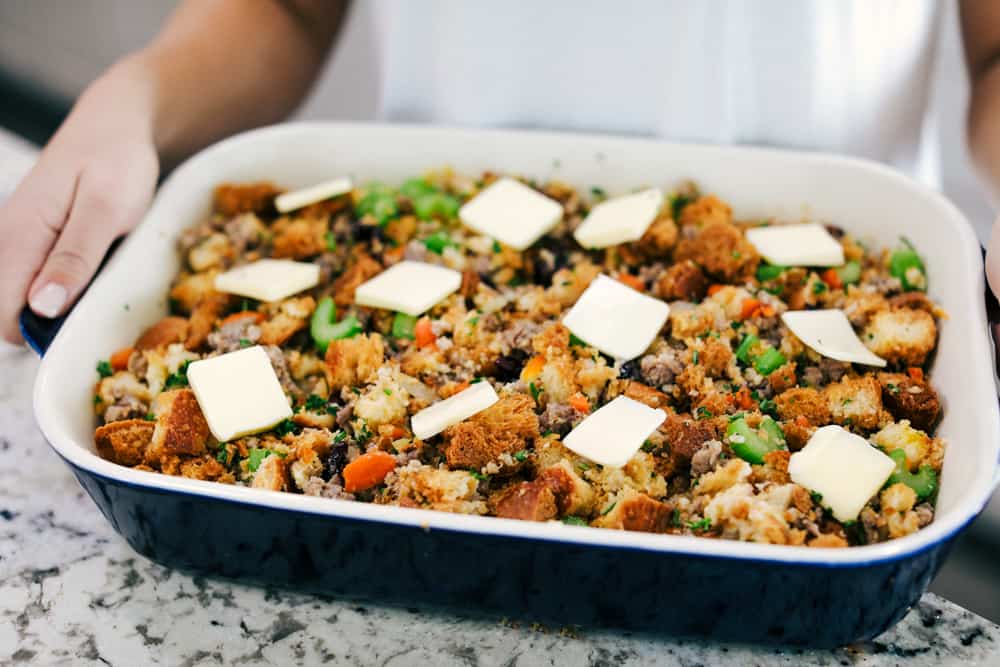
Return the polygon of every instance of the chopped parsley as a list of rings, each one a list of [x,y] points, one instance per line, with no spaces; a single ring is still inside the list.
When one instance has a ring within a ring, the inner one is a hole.
[[[577,467],[582,471],[586,471],[590,469],[590,465],[585,462],[582,461],[577,464]]]
[[[681,527],[680,510],[676,508],[672,511],[671,520],[671,525],[675,527]]]
[[[219,450],[216,455],[216,459],[219,463],[226,464],[228,461],[228,451],[225,445],[221,445]]]
[[[181,364],[176,372],[169,375],[166,380],[164,385],[165,389],[171,389],[177,387],[181,387],[188,386],[187,371],[189,365],[192,361],[188,360]]]
[[[813,491],[809,493],[812,500],[815,504],[820,504],[822,500],[823,496],[817,492]]]
[[[467,472],[475,479],[479,481],[487,481],[491,478],[489,475],[485,475],[478,471],[479,470],[471,469]]]
[[[570,346],[586,346],[587,344],[581,339],[570,332],[569,341]]]
[[[606,191],[602,188],[597,186],[593,186],[590,190],[592,196],[596,198],[603,198],[607,196]]]
[[[272,451],[262,448],[251,448],[249,452],[247,467],[250,472],[256,472],[264,459],[273,453]]]
[[[694,350],[692,354],[692,363],[696,366],[699,362],[699,352],[698,350]]]
[[[521,450],[512,455],[516,461],[521,462],[525,461],[529,457],[529,452],[526,450]]]
[[[697,532],[701,532],[709,530],[712,526],[711,520],[708,518],[704,518],[700,520],[695,522],[688,522],[687,527],[693,531]]]
[[[390,396],[393,394],[392,390],[387,388],[384,388],[383,391],[385,395]]]
[[[812,292],[816,295],[821,294],[827,291],[827,284],[821,281],[817,281],[813,283]]]
[[[346,432],[342,430],[338,430],[332,437],[332,443],[337,444],[343,442],[347,436]]]
[[[301,430],[300,426],[290,419],[286,418],[277,424],[274,428],[274,432],[280,436],[283,436],[290,433],[293,434],[298,434]]]
[[[601,516],[607,515],[609,513],[614,509],[617,504],[617,501],[612,503],[601,512]]]
[[[713,414],[710,410],[703,406],[699,406],[695,411],[695,415],[697,419],[707,419],[713,417]]]
[[[373,436],[372,432],[368,428],[367,422],[362,420],[362,425],[360,430],[356,433],[356,437],[359,443],[362,444],[368,440]]]
[[[579,517],[575,516],[567,516],[560,520],[565,524],[569,525],[584,526],[588,526],[587,522],[583,519]]]
[[[678,219],[683,209],[694,200],[686,195],[678,194],[670,198],[670,202],[672,217],[676,220]]]
[[[656,446],[654,443],[647,439],[644,442],[641,447],[642,451],[647,452],[651,452],[655,450]]]
[[[320,411],[326,409],[328,404],[327,400],[315,394],[311,394],[306,400],[304,406],[306,410],[313,411]]]
[[[103,360],[98,362],[96,369],[100,377],[104,378],[109,377],[113,375],[113,371],[109,361]]]
[[[500,253],[501,251],[501,246],[499,242],[495,240],[494,240],[492,245],[492,249],[494,253]]]
[[[249,347],[253,344],[252,341],[246,338],[240,338],[239,340],[239,344],[241,348]]]
[[[144,416],[145,421],[156,421],[156,416],[151,411]]]
[[[335,237],[332,231],[327,231],[324,236],[326,244],[326,249],[331,252],[336,250],[337,246],[337,242]]]
[[[759,408],[762,413],[768,414],[772,416],[777,416],[777,405],[775,401],[771,399],[765,399],[760,401]]]
[[[102,403],[102,398],[98,395],[95,394],[93,398],[93,404],[98,405]]]
[[[892,383],[887,383],[887,387],[892,394],[898,394],[900,391],[900,389],[896,384]]]
[[[529,385],[529,390],[534,400],[537,402],[539,397],[542,392],[542,390],[537,387],[533,381]]]

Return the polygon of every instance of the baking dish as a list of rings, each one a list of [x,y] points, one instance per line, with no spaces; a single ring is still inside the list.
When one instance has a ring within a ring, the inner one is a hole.
[[[303,585],[314,591],[368,597],[404,604],[450,605],[560,624],[596,624],[720,638],[832,646],[874,636],[899,619],[928,586],[955,538],[985,505],[997,481],[998,415],[983,294],[982,260],[971,227],[948,201],[882,166],[850,158],[762,149],[683,145],[648,140],[546,133],[354,124],[290,124],[245,133],[211,147],[177,169],[163,185],[143,224],[128,238],[66,320],[45,353],[35,386],[34,411],[44,434],[112,524],[139,553],[167,565],[212,574]],[[668,186],[689,178],[731,202],[738,217],[810,218],[831,221],[882,247],[905,234],[924,255],[933,296],[951,315],[943,324],[932,377],[945,405],[939,434],[949,439],[935,522],[915,534],[882,544],[836,550],[751,544],[691,537],[645,534],[451,514],[255,490],[126,469],[99,458],[93,451],[93,412],[89,401],[94,359],[128,343],[166,311],[166,287],[178,267],[174,241],[180,230],[208,211],[211,188],[220,181],[272,180],[293,188],[336,175],[395,182],[442,164],[466,174],[492,170],[618,191],[644,184]]]

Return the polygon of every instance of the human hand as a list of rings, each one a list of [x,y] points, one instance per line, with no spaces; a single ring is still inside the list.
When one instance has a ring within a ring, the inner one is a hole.
[[[0,324],[0,337],[11,343],[21,342],[17,318],[26,301],[35,313],[47,318],[64,314],[87,285],[113,240],[132,229],[146,209],[154,191],[160,167],[152,135],[151,86],[138,67],[126,63],[113,69],[87,89],[22,183],[0,208]]]

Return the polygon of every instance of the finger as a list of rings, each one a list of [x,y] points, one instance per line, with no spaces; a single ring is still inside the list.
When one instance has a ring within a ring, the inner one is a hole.
[[[994,223],[991,232],[991,236],[987,245],[987,249],[985,261],[985,266],[987,281],[995,296],[1000,297],[1000,217]]]
[[[29,304],[34,312],[44,317],[53,317],[63,314],[82,292],[95,272],[112,242],[129,230],[142,210],[136,201],[136,195],[129,196],[128,183],[113,183],[111,179],[94,170],[81,173],[68,219],[29,290]]]
[[[32,169],[12,195],[0,207],[0,272],[0,335],[6,341],[17,344],[22,342],[17,320],[20,311],[27,299],[28,287],[42,265],[67,217],[74,190],[75,174],[71,171],[49,164],[43,159]]]

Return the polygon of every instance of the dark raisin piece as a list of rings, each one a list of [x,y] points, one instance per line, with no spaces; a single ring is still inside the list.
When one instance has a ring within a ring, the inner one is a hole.
[[[633,359],[622,364],[619,371],[619,378],[624,379],[641,380],[641,371],[639,362]]]
[[[347,443],[333,446],[325,462],[322,475],[324,481],[328,481],[336,475],[340,474],[347,462]]]
[[[514,349],[508,354],[500,357],[496,362],[496,371],[495,376],[497,380],[504,382],[508,382],[517,380],[524,365],[527,359],[527,353],[519,349]]]

